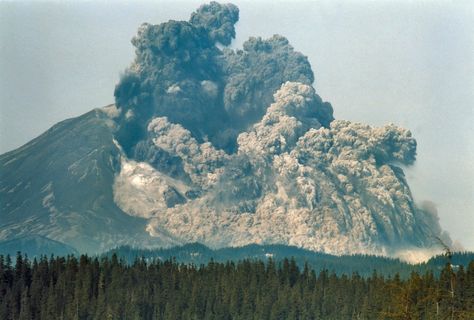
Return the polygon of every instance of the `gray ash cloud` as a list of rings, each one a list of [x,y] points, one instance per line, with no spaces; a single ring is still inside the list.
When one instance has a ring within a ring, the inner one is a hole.
[[[225,4],[223,5],[216,2],[211,2],[210,4],[202,5],[196,12],[192,13],[190,20],[191,24],[205,28],[208,31],[209,37],[213,42],[218,42],[224,45],[229,45],[236,35],[235,28],[234,26],[239,19],[239,10],[234,4]]]
[[[335,253],[352,253],[356,252],[392,254],[399,249],[428,249],[442,232],[434,212],[417,208],[401,167],[413,164],[416,157],[416,141],[409,131],[391,124],[378,128],[358,123],[334,119],[331,104],[322,100],[313,87],[314,75],[307,57],[295,50],[284,36],[276,35],[268,39],[254,37],[245,42],[242,49],[233,50],[227,47],[235,36],[235,25],[240,13],[235,5],[212,2],[193,12],[189,21],[170,21],[157,25],[143,24],[132,42],[136,49],[136,58],[124,74],[115,90],[116,104],[121,114],[115,118],[118,125],[116,137],[126,154],[114,186],[116,203],[126,212],[149,219],[148,232],[154,236],[164,230],[183,242],[198,241],[214,247],[255,243],[282,243]]]
[[[235,36],[235,24],[238,20],[239,10],[235,5],[212,2],[208,5],[204,5],[191,15],[189,22],[172,20],[158,25],[142,24],[132,42],[136,49],[136,59],[124,74],[115,90],[116,105],[121,109],[120,129],[117,135],[118,139],[129,155],[133,155],[135,147],[138,143],[146,138],[146,127],[153,117],[166,116],[171,122],[178,123],[187,129],[200,141],[210,140],[216,147],[231,153],[235,151],[237,135],[262,117],[267,107],[272,101],[273,94],[285,81],[296,81],[307,84],[312,84],[314,80],[313,72],[306,57],[293,49],[286,38],[276,35],[269,39],[251,38],[243,46],[243,50],[218,49],[218,43],[228,45]],[[327,126],[333,118],[331,104],[319,102],[324,105],[320,112],[321,123]]]

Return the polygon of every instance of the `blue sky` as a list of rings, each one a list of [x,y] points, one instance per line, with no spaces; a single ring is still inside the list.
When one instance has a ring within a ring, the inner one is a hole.
[[[237,26],[237,38],[231,46],[238,47],[251,35],[269,37],[276,33],[286,36],[297,50],[308,56],[315,73],[315,88],[322,98],[332,103],[336,118],[381,125],[391,122],[411,130],[418,142],[418,161],[406,173],[415,198],[419,202],[427,200],[434,202],[438,209],[442,226],[468,249],[474,250],[474,84],[474,6],[468,1],[391,1],[278,1],[269,2],[233,1],[240,7],[240,20]],[[113,90],[121,73],[133,60],[133,49],[130,40],[142,22],[158,23],[171,19],[187,19],[200,1],[114,2],[110,1],[22,2],[0,2],[0,152],[9,151],[27,142],[57,122],[113,102]]]

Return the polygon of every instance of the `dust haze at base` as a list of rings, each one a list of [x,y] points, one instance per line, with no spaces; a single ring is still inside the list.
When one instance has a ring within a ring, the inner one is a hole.
[[[115,104],[59,124],[21,148],[0,156],[1,173],[0,192],[2,201],[0,240],[31,233],[40,235],[69,244],[81,251],[96,252],[121,244],[149,247],[165,246],[196,241],[214,247],[277,243],[332,253],[367,253],[392,255],[436,250],[438,236],[450,245],[450,239],[440,228],[436,213],[416,207],[401,166],[413,164],[416,154],[416,142],[409,131],[391,124],[378,128],[333,118],[332,106],[320,98],[313,87],[314,76],[307,58],[295,50],[283,36],[276,35],[268,39],[250,38],[238,51],[227,48],[234,36],[239,13],[235,5],[212,2],[193,13],[189,21],[170,21],[156,25],[142,24],[132,42],[136,49],[136,57],[115,88]]]

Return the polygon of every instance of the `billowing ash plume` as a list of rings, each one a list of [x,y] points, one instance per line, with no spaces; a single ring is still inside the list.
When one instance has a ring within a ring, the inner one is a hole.
[[[155,236],[165,233],[182,242],[198,241],[214,247],[255,243],[282,243],[335,253],[359,252],[374,253],[392,253],[398,249],[430,247],[441,232],[435,213],[416,207],[400,165],[412,165],[416,155],[416,142],[409,131],[392,125],[376,128],[367,125],[334,119],[331,105],[320,98],[312,87],[314,76],[307,58],[292,47],[284,37],[276,35],[269,39],[251,38],[243,44],[243,50],[219,49],[217,45],[229,45],[235,34],[239,11],[234,5],[212,2],[193,13],[189,22],[172,20],[158,25],[143,24],[132,41],[136,49],[136,59],[126,71],[115,90],[116,104],[119,109],[117,139],[125,151],[120,174],[115,178],[114,200],[127,213],[149,219],[148,232]]]
[[[208,5],[203,5],[195,12],[191,15],[190,22],[191,24],[205,28],[208,31],[209,37],[213,42],[219,42],[224,45],[229,45],[236,35],[234,26],[239,19],[239,10],[235,5],[231,4],[222,5],[216,2],[212,2]]]
[[[129,156],[134,156],[137,144],[146,139],[146,127],[153,117],[165,116],[173,123],[178,123],[191,132],[198,141],[209,140],[218,148],[231,152],[235,151],[237,135],[250,125],[259,120],[272,100],[273,93],[286,81],[298,81],[310,85],[314,79],[308,59],[300,53],[295,52],[284,37],[275,36],[267,40],[252,38],[244,44],[243,50],[218,49],[217,42],[227,46],[235,35],[234,25],[238,19],[238,8],[230,4],[224,5],[212,2],[208,5],[204,5],[191,15],[190,21],[171,21],[157,25],[143,24],[132,42],[136,49],[136,58],[132,65],[127,69],[115,91],[116,103],[121,110],[120,129],[116,136]],[[321,115],[321,122],[327,126],[332,119],[332,107],[325,102],[326,113]]]

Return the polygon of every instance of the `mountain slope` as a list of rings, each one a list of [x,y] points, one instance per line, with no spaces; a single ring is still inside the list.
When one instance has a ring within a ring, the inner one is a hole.
[[[35,235],[24,236],[4,241],[0,241],[0,254],[4,256],[8,254],[13,257],[19,252],[26,254],[29,258],[36,257],[43,255],[49,255],[53,254],[57,256],[65,256],[71,254],[78,254],[77,250],[65,244],[48,238],[43,236]]]
[[[120,169],[120,151],[113,141],[114,124],[105,112],[97,109],[76,118],[66,120],[57,124],[40,136],[20,148],[0,156],[0,197],[1,201],[0,220],[0,240],[31,234],[42,235],[68,244],[80,251],[98,252],[121,243],[139,245],[150,243],[161,245],[173,243],[172,239],[163,241],[158,238],[151,238],[144,232],[145,220],[127,215],[116,206],[113,200],[112,187],[115,172]]]

